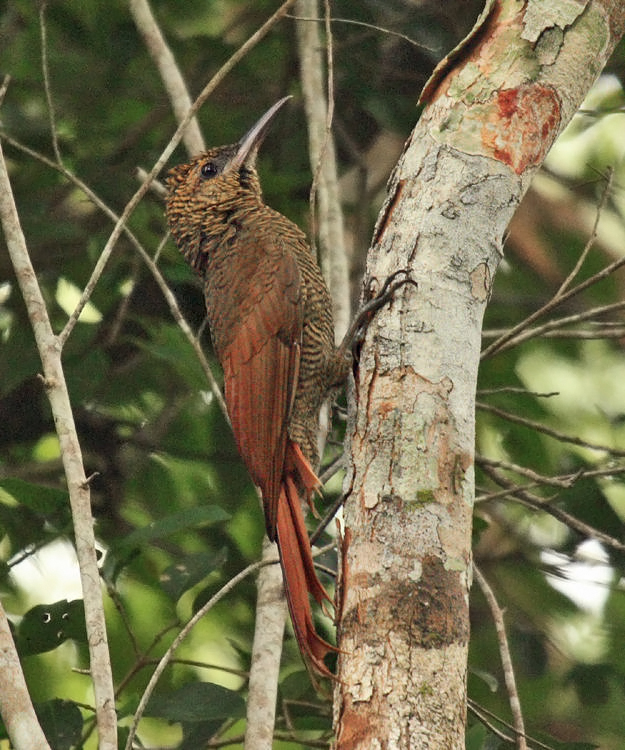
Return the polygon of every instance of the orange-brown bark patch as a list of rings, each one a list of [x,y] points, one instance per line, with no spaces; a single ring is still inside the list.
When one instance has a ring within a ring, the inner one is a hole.
[[[537,84],[533,84],[497,91],[487,106],[486,117],[481,128],[481,140],[485,153],[508,165],[519,175],[529,167],[541,163],[557,132],[560,122],[560,102],[554,90],[549,87]]]

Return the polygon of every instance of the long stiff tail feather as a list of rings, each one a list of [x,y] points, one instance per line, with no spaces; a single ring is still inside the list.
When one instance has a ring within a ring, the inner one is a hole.
[[[288,457],[285,473],[281,487],[277,518],[277,540],[285,583],[285,592],[297,642],[305,662],[321,675],[334,677],[323,660],[326,655],[337,650],[316,632],[312,617],[309,594],[320,604],[331,599],[321,583],[315,571],[308,534],[304,522],[298,485],[302,487],[308,495],[319,485],[319,481],[297,445],[290,442],[287,449]]]

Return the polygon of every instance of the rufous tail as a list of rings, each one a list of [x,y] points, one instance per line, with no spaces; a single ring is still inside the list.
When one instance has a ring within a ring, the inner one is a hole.
[[[298,486],[303,488],[308,500],[319,485],[319,481],[297,444],[288,442],[284,478],[281,486],[277,517],[277,539],[284,578],[285,592],[297,642],[305,662],[321,675],[334,677],[323,660],[326,655],[337,650],[316,632],[312,617],[309,594],[320,604],[325,600],[331,600],[316,574],[308,535],[302,511]]]

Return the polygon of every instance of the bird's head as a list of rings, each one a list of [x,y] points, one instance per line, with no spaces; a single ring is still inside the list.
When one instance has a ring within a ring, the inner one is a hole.
[[[173,168],[169,173],[167,179],[168,194],[167,203],[167,214],[170,225],[178,216],[188,218],[189,211],[229,211],[232,205],[244,200],[261,200],[261,190],[256,168],[256,161],[259,149],[275,115],[291,97],[287,96],[275,103],[255,124],[238,143],[213,148],[196,156],[191,162]]]

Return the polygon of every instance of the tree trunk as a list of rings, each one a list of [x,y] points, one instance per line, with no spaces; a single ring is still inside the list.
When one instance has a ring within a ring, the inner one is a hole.
[[[624,30],[625,7],[621,0],[549,3],[547,16],[544,3],[502,0],[490,3],[473,34],[439,67],[425,91],[427,105],[390,180],[388,198],[380,215],[369,254],[366,278],[373,293],[395,269],[409,269],[419,288],[404,285],[369,325],[356,374],[348,434],[352,457],[346,481],[345,533],[339,675],[335,704],[336,748],[381,748],[464,749],[467,656],[469,633],[469,589],[471,582],[471,524],[474,489],[474,406],[483,314],[500,259],[505,230],[532,177],[556,137],[572,117]]]

